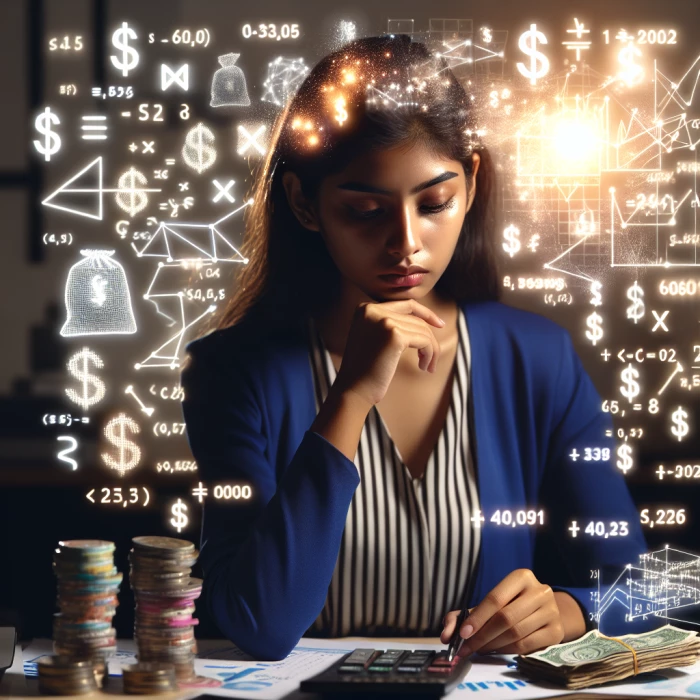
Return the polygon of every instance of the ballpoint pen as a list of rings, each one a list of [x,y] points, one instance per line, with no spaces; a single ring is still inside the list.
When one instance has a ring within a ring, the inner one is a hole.
[[[468,617],[468,609],[465,605],[462,609],[458,618],[452,637],[451,637],[448,649],[448,661],[451,663],[454,657],[460,650],[464,641],[464,640],[460,635],[460,629],[462,625]]]

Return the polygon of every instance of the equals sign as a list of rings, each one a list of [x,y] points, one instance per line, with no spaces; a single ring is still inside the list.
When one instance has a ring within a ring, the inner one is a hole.
[[[93,97],[97,97],[97,98],[101,97],[102,93],[102,92],[100,87],[94,87],[91,89],[91,93]]]
[[[87,115],[82,117],[82,121],[87,123],[81,126],[82,136],[82,140],[106,140],[107,138],[106,132],[108,127],[101,122],[106,121],[107,116],[95,115]]]
[[[168,204],[166,203],[160,203],[159,206],[160,210],[166,210],[168,206]]]
[[[629,207],[634,207],[635,205],[635,200],[627,200],[626,202],[626,206]]]
[[[641,411],[642,409],[642,404],[640,403],[637,403],[633,404],[633,410],[637,411]]]
[[[652,352],[649,352],[646,354],[647,358],[651,358],[652,359],[656,357],[656,353]]]
[[[167,158],[169,159],[165,159],[165,164],[171,166],[175,164],[175,159],[173,158]]]
[[[123,111],[125,112],[121,112],[121,116],[127,118],[131,116],[131,112],[129,111]]]
[[[605,433],[606,437],[612,437],[612,430],[608,429],[606,429]]]
[[[161,43],[169,43],[169,40],[167,39],[161,39]]]

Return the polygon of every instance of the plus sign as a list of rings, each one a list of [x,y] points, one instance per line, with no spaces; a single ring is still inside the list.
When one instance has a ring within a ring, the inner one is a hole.
[[[192,490],[192,495],[198,498],[198,500],[201,504],[203,502],[203,498],[208,495],[208,489],[203,485],[201,481],[200,481],[197,487]]]
[[[481,510],[477,510],[475,515],[471,517],[471,522],[475,523],[475,528],[479,528],[481,527],[481,523],[485,521],[485,517],[482,514]]]
[[[577,459],[579,455],[580,457],[580,452],[579,454],[575,447],[569,456],[574,461],[578,460]]]
[[[574,538],[576,537],[578,532],[581,528],[577,525],[577,521],[572,521],[571,526],[568,528]]]
[[[601,354],[600,352],[601,355],[604,359],[607,362],[611,354],[606,348]]]
[[[132,153],[136,151],[138,148],[138,147],[135,143],[131,143],[129,147],[128,147],[129,149]]]
[[[659,465],[659,466],[656,472],[659,477],[660,480],[663,480],[663,477],[665,473],[665,470],[663,465]]]

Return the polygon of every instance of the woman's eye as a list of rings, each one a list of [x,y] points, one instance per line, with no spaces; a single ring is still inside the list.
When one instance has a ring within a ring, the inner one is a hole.
[[[446,201],[439,204],[433,205],[423,205],[420,210],[428,214],[434,214],[439,213],[454,205],[454,197],[452,197]]]
[[[358,209],[348,206],[352,216],[358,219],[365,220],[372,219],[383,214],[385,210],[381,207],[377,207],[373,209]],[[439,213],[451,207],[455,204],[455,199],[454,196],[444,202],[433,205],[424,205],[419,208],[422,213],[431,215]]]

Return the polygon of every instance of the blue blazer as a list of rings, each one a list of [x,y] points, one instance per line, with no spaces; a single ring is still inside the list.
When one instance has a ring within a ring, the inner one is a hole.
[[[234,326],[212,332],[188,344],[189,362],[181,374],[185,397],[182,405],[190,447],[209,491],[204,514],[200,560],[204,571],[204,600],[225,637],[258,660],[282,660],[309,629],[323,608],[336,562],[349,506],[360,479],[355,464],[323,437],[309,429],[316,415],[309,351],[304,328],[262,331],[252,323],[253,313]],[[475,463],[482,514],[481,550],[469,607],[474,606],[513,569],[528,568],[556,590],[568,590],[591,619],[597,582],[591,578],[592,570],[609,567],[615,576],[647,549],[638,514],[620,471],[615,466],[611,416],[601,410],[601,399],[575,351],[569,333],[548,318],[494,302],[462,303],[470,339]],[[506,527],[489,521],[496,509],[545,509],[545,526]],[[606,611],[601,629],[609,635],[639,630],[640,626],[623,622],[627,604],[621,601]],[[629,535],[605,538],[586,534],[583,528],[591,521],[627,521]],[[253,498],[225,501],[211,497],[216,483],[248,483],[252,488]],[[611,459],[584,461],[585,448],[610,448]],[[534,566],[537,545],[539,559],[553,573],[544,579]],[[574,539],[568,529],[574,519],[581,528]],[[575,448],[581,456],[575,461],[569,456]]]

